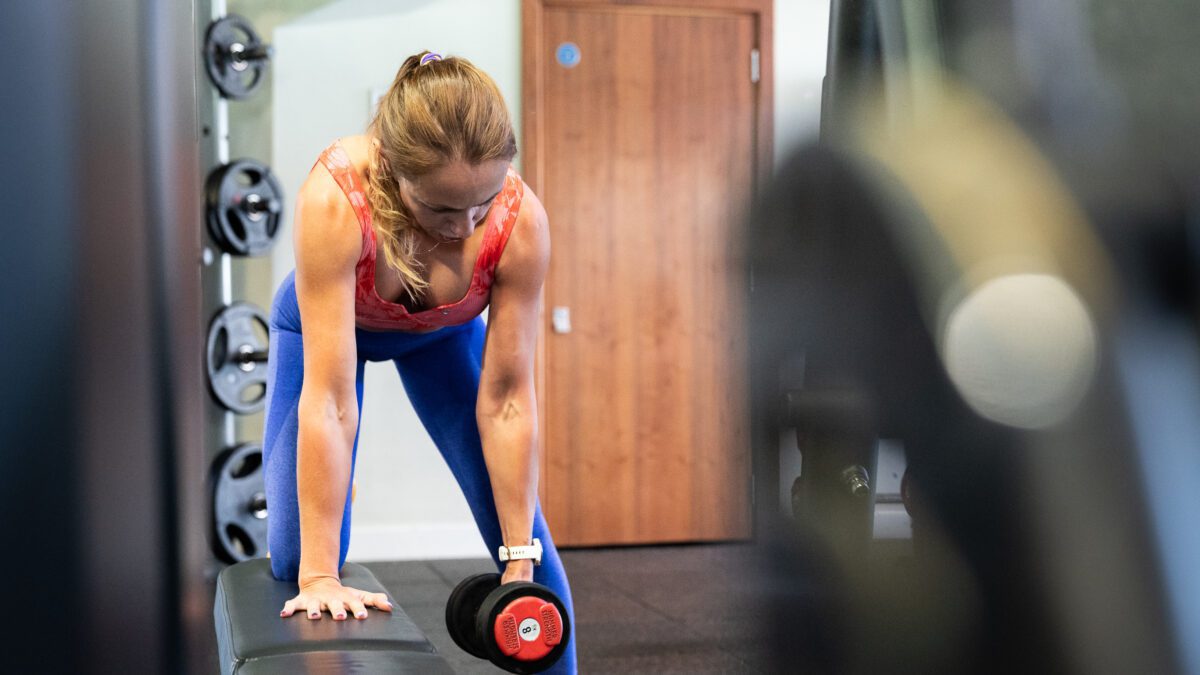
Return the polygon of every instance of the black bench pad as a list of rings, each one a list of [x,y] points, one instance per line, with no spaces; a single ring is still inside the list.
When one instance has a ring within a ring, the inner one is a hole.
[[[254,659],[246,662],[235,671],[239,675],[276,675],[298,673],[312,675],[340,675],[366,673],[423,675],[427,673],[452,675],[454,671],[440,655],[412,652],[370,651],[352,651],[348,652],[310,652],[280,655]]]
[[[409,617],[395,603],[391,614],[370,608],[367,620],[334,621],[326,613],[321,620],[309,620],[302,611],[284,620],[278,614],[285,602],[296,595],[296,582],[281,582],[272,577],[268,559],[255,559],[227,567],[218,575],[214,613],[222,674],[261,675],[272,673],[396,672],[449,673],[453,671]],[[371,592],[387,592],[365,567],[347,562],[340,573],[343,584]]]

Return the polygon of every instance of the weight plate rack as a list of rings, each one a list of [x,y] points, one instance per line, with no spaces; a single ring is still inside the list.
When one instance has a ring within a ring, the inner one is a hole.
[[[211,84],[210,95],[199,97],[202,138],[201,159],[206,167],[202,190],[205,210],[201,270],[207,336],[203,358],[211,404],[207,407],[205,441],[210,464],[208,492],[212,500],[210,538],[214,566],[266,555],[267,510],[262,449],[257,443],[238,438],[238,417],[260,414],[265,405],[267,362],[270,351],[266,312],[251,303],[235,300],[233,260],[265,256],[273,245],[282,220],[283,193],[269,166],[251,157],[231,160],[229,144],[229,105],[261,93],[274,53],[248,19],[226,11],[226,0],[196,3],[199,44],[197,75]]]

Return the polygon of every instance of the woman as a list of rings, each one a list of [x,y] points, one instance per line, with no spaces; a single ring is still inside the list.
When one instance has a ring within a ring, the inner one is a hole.
[[[323,152],[300,191],[295,218],[296,268],[278,290],[271,312],[271,349],[264,445],[270,522],[268,542],[274,576],[298,581],[299,593],[282,607],[283,618],[298,611],[318,620],[326,610],[336,620],[367,618],[367,606],[390,612],[387,596],[342,586],[338,575],[349,545],[352,481],[365,361],[393,360],[417,413],[460,485],[504,582],[531,580],[553,588],[571,612],[571,597],[565,573],[537,502],[536,415],[533,370],[539,296],[549,258],[548,226],[542,205],[509,165],[517,150],[509,114],[495,82],[466,60],[424,52],[405,60],[365,135],[340,139]],[[530,546],[536,537],[544,548],[540,566],[527,558],[500,563],[499,547]],[[575,671],[573,639],[555,672]],[[490,304],[486,329],[479,313]]]

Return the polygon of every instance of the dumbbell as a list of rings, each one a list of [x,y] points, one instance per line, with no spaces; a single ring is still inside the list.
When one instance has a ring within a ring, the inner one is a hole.
[[[501,575],[492,573],[475,575],[464,580],[453,590],[447,602],[446,622],[449,633],[456,644],[465,651],[479,658],[485,659],[508,672],[525,674],[542,672],[556,663],[565,650],[570,634],[570,625],[564,605],[554,592],[546,586],[531,582],[513,582],[501,585]]]

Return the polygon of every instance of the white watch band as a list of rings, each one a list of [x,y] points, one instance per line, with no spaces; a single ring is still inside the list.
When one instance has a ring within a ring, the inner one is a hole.
[[[539,539],[533,538],[532,545],[526,546],[518,546],[508,547],[503,545],[499,547],[499,560],[506,561],[524,559],[530,559],[534,560],[535,565],[540,565],[543,551],[543,549]]]

